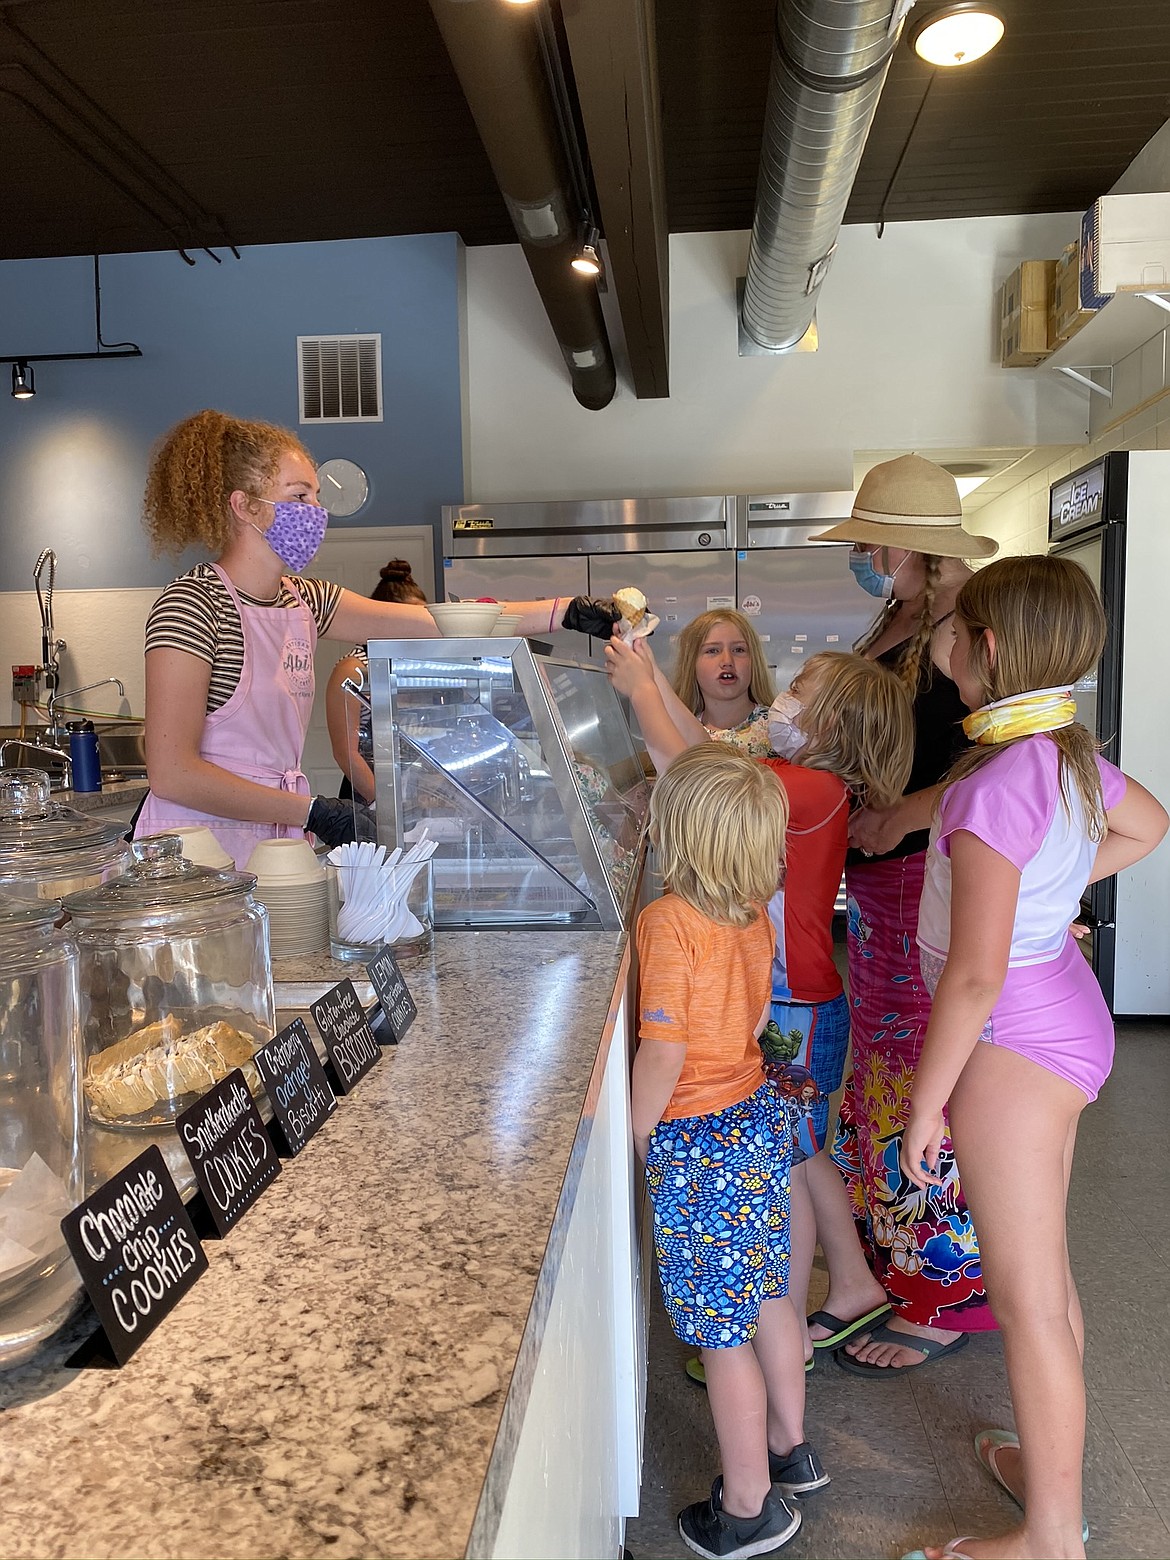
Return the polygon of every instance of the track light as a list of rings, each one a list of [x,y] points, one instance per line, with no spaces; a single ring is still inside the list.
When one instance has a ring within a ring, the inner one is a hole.
[[[596,278],[602,274],[603,267],[599,249],[600,236],[596,226],[586,227],[583,244],[570,263],[573,269],[581,275]]]
[[[920,58],[935,66],[954,67],[970,63],[984,56],[1001,41],[1005,30],[1004,18],[993,8],[976,0],[958,0],[929,12],[911,28],[910,36],[913,47]]]
[[[35,394],[35,389],[33,371],[29,363],[22,361],[13,363],[11,377],[12,381],[11,394],[13,398],[20,399],[32,398]]]

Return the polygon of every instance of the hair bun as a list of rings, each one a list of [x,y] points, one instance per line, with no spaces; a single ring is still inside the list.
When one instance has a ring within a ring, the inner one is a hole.
[[[398,584],[413,583],[412,566],[409,561],[402,559],[392,559],[380,569],[380,578],[388,583]]]

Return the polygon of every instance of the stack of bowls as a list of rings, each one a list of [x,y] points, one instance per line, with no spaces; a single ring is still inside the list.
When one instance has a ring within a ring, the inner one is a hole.
[[[491,635],[502,610],[500,603],[487,603],[473,602],[436,603],[427,607],[443,637],[486,637]]]
[[[501,613],[497,619],[491,631],[493,637],[517,637],[520,614]]]
[[[307,839],[264,839],[255,846],[244,869],[254,874],[257,881],[254,897],[262,902],[268,910],[271,957],[277,959],[324,952],[329,946],[327,879],[325,870]]]

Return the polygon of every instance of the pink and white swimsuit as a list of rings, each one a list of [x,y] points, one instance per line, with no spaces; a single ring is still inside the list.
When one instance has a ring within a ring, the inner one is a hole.
[[[1072,786],[1067,811],[1060,790],[1058,748],[1042,733],[1015,743],[945,791],[931,835],[917,931],[923,974],[933,993],[946,959],[950,938],[950,836],[960,830],[972,833],[1019,869],[1021,878],[1006,981],[981,1038],[1024,1055],[1074,1084],[1093,1100],[1108,1075],[1114,1051],[1114,1025],[1097,982],[1070,932],[1095,858],[1098,844],[1090,839],[1080,799]],[[1125,775],[1098,757],[1106,811],[1118,804],[1125,792]]]

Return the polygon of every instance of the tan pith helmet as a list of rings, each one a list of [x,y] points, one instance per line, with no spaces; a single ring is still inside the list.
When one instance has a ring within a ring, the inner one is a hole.
[[[875,465],[865,476],[856,495],[851,518],[809,539],[871,543],[922,553],[961,558],[987,558],[998,552],[998,543],[991,538],[974,535],[963,528],[961,503],[954,478],[942,467],[914,453]]]

